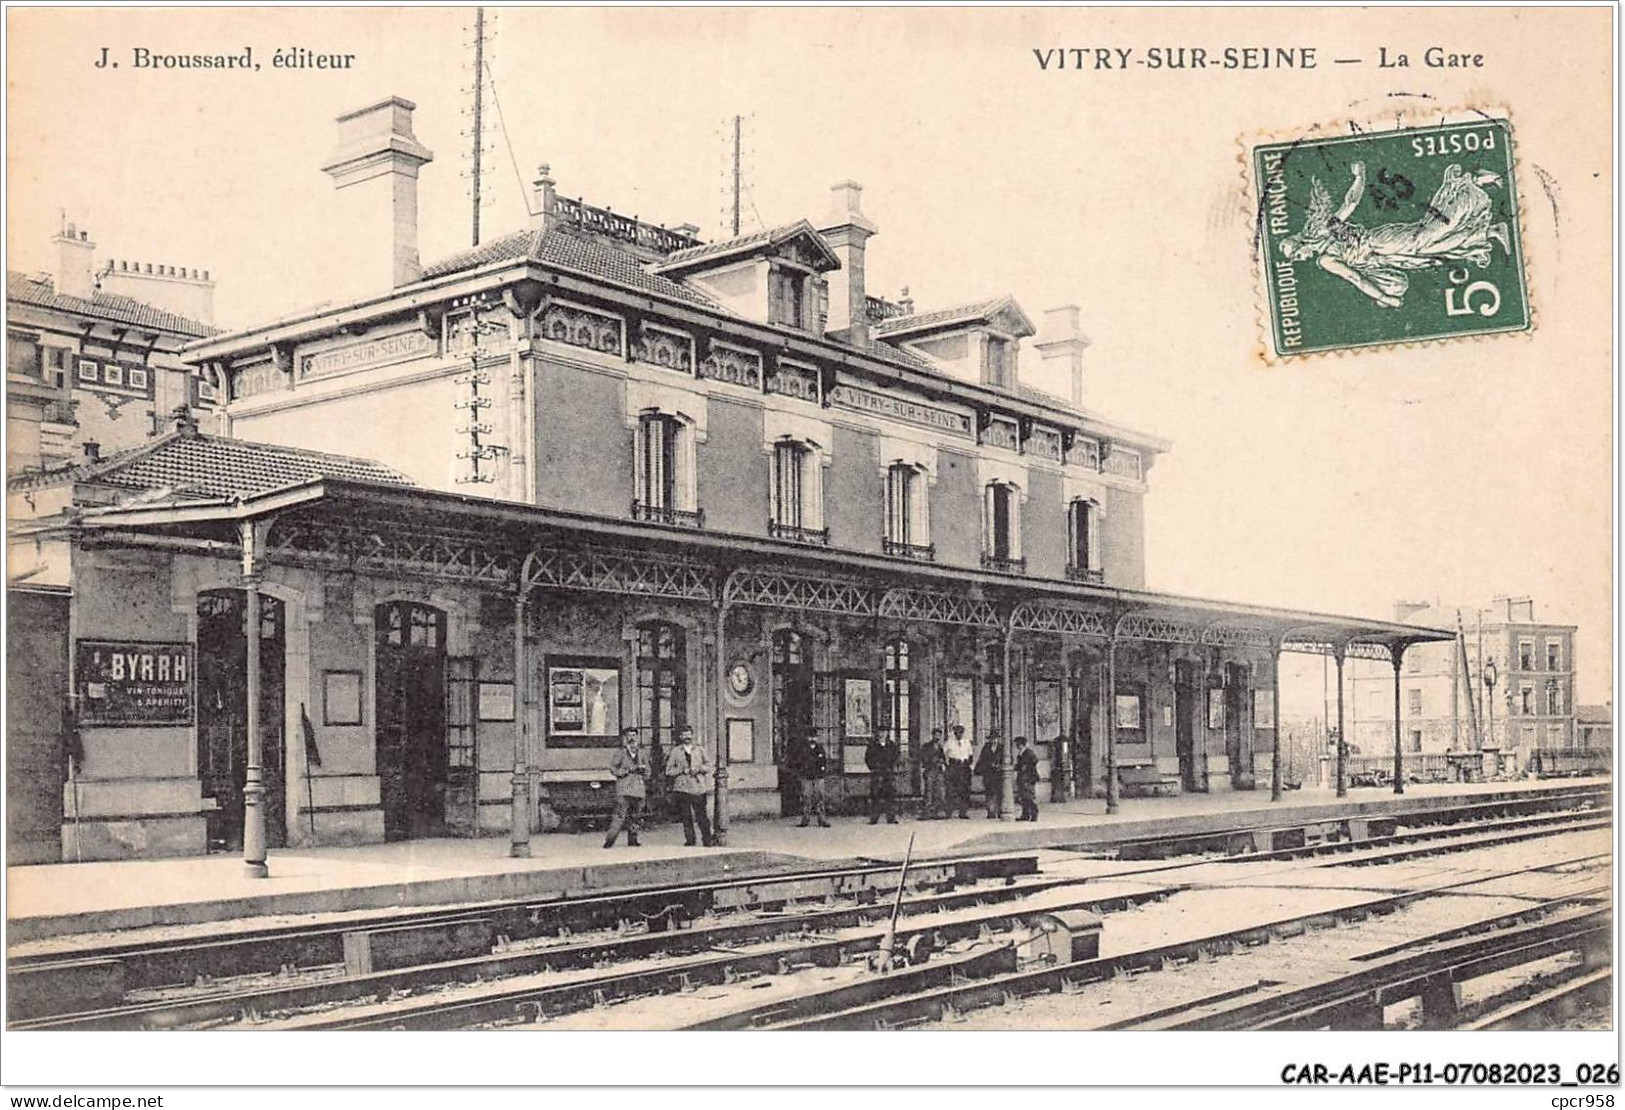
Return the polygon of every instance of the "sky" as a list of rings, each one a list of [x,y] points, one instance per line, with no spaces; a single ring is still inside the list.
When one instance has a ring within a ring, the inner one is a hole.
[[[1202,10],[504,10],[496,15],[491,69],[503,123],[487,134],[488,236],[524,223],[524,182],[546,161],[562,193],[668,225],[691,221],[715,237],[725,208],[730,117],[744,116],[747,227],[823,215],[832,182],[855,178],[878,231],[867,252],[869,292],[895,297],[905,285],[921,309],[1012,293],[1036,321],[1046,307],[1078,303],[1087,335],[1085,405],[1111,419],[1174,441],[1151,472],[1146,517],[1148,586],[1172,592],[1381,618],[1399,598],[1476,605],[1505,594],[1534,596],[1538,618],[1578,624],[1579,700],[1611,699],[1612,512],[1609,224],[1613,167],[1608,10],[1411,9],[1399,29],[1390,12],[1273,9],[1267,13]],[[100,255],[211,269],[221,323],[242,326],[324,300],[324,246],[343,234],[323,164],[341,111],[396,93],[416,102],[415,134],[436,156],[421,176],[420,243],[425,262],[468,245],[470,9],[187,9],[160,11],[9,10],[7,267],[50,270],[50,238],[62,216],[90,229]],[[1529,334],[1263,364],[1244,151],[1251,141],[1389,120],[1402,106],[1504,108],[1514,123],[1525,248],[1537,323]],[[1247,72],[1039,69],[1035,47],[1315,47],[1317,68]],[[259,73],[134,69],[130,51],[237,53],[252,45]],[[273,69],[276,50],[356,55],[344,70]],[[1423,68],[1422,49],[1440,43],[1485,57],[1476,69]],[[1320,708],[1319,661],[1309,661],[1301,706]],[[1377,48],[1409,54],[1414,68],[1378,70]],[[1353,55],[1368,64],[1332,67],[1326,59]],[[121,68],[95,68],[102,45]]]

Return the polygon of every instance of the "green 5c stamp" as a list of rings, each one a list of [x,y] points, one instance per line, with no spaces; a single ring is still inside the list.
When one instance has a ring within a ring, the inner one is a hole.
[[[1258,234],[1274,352],[1281,357],[1325,351],[1524,330],[1531,322],[1519,233],[1511,131],[1506,119],[1486,118],[1468,122],[1266,144],[1252,149],[1252,169],[1258,200]]]

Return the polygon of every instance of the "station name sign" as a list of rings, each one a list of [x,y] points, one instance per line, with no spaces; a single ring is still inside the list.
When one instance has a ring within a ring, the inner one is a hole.
[[[930,428],[969,438],[973,435],[969,416],[955,411],[843,383],[836,386],[830,391],[829,401],[831,405]]]
[[[187,643],[80,640],[76,646],[76,686],[79,696],[79,723],[83,726],[116,727],[191,725],[193,718],[193,679],[192,646]]]
[[[432,354],[436,345],[435,340],[424,332],[413,330],[381,338],[352,343],[303,356],[300,361],[300,379],[320,378],[408,360]]]

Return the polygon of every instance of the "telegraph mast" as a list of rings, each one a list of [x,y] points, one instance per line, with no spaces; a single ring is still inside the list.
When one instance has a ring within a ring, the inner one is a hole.
[[[473,45],[474,53],[473,108],[471,166],[471,188],[472,210],[471,246],[478,246],[480,242],[480,214],[482,199],[483,90],[485,78],[485,8],[480,6],[475,13]]]

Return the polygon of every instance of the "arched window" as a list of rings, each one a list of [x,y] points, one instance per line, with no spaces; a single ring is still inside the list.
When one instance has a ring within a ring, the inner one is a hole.
[[[692,527],[703,527],[703,512],[698,508],[694,475],[694,438],[692,426],[682,416],[648,409],[639,416],[635,450],[634,499],[632,511],[634,519]]]
[[[985,487],[983,566],[991,569],[1015,573],[1025,571],[1025,561],[1021,553],[1021,538],[1019,514],[1020,490],[1012,483],[994,480]]]
[[[817,445],[807,441],[784,438],[773,443],[771,472],[769,534],[775,538],[820,545],[827,544],[828,534],[823,525],[821,459]]]
[[[887,471],[887,514],[884,550],[888,554],[929,561],[935,556],[929,537],[929,516],[927,500],[927,478],[922,469],[915,465],[899,461],[892,464]]]
[[[1104,580],[1099,548],[1099,504],[1092,500],[1079,498],[1071,503],[1068,510],[1068,577],[1078,581],[1098,583]]]

